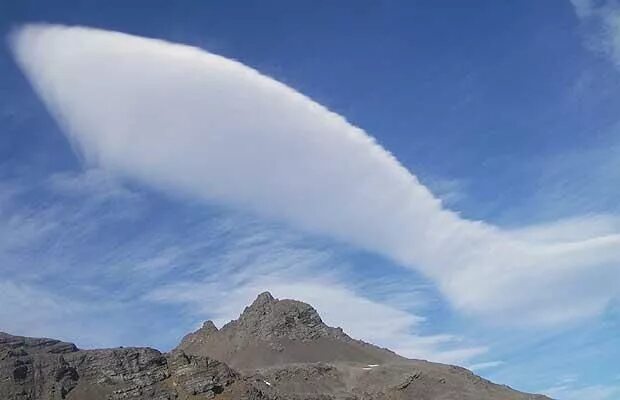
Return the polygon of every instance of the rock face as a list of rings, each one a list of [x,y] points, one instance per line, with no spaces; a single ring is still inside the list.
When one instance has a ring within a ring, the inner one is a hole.
[[[130,400],[155,399],[159,400],[208,399],[216,398],[227,399],[276,399],[268,394],[273,390],[261,381],[257,382],[245,379],[221,362],[209,358],[189,355],[179,350],[166,355],[149,348],[127,348],[96,350],[79,350],[75,345],[54,340],[26,338],[0,333],[0,400]]]
[[[405,359],[390,351],[351,338],[340,329],[327,326],[314,308],[305,303],[293,300],[276,300],[267,292],[259,295],[251,305],[247,307],[238,319],[230,322],[218,330],[211,321],[206,321],[202,328],[184,338],[178,348],[192,354],[207,356],[223,361],[235,369],[247,370],[294,363],[315,362],[331,362],[346,361],[373,364]]]
[[[327,326],[313,307],[299,301],[274,299],[269,293],[263,293],[235,320],[219,329],[209,320],[199,330],[186,336],[176,350],[166,354],[150,348],[124,348],[82,351],[72,344],[50,339],[27,338],[0,333],[0,400],[193,400],[201,399],[242,400],[405,400],[549,400],[545,396],[525,394],[490,382],[463,368],[403,358],[392,352],[351,338],[340,329]]]
[[[0,333],[0,399],[64,399],[71,390],[77,385],[78,377],[77,370],[66,361],[65,356],[77,351],[76,347],[72,344],[49,339],[40,339],[17,337]]]
[[[542,400],[548,397],[521,393],[504,386],[497,385],[475,375],[466,369],[419,360],[406,359],[388,350],[351,338],[340,329],[327,326],[313,307],[300,301],[275,299],[268,293],[262,293],[238,318],[218,330],[212,322],[207,321],[202,328],[184,338],[178,348],[190,354],[206,356],[220,360],[250,376],[256,376],[267,382],[279,393],[290,399],[329,399],[370,400],[374,399],[457,400]]]

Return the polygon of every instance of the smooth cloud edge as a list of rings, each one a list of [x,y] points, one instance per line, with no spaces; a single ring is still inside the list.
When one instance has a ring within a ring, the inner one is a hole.
[[[368,165],[384,165],[386,174],[401,174],[400,178],[393,176],[394,182],[404,179],[413,199],[425,199],[428,209],[415,209],[406,198],[402,204],[414,216],[423,216],[423,228],[418,232],[398,221],[402,213],[399,209],[385,228],[389,240],[380,239],[379,249],[371,242],[380,237],[367,230],[363,232],[343,225],[339,226],[319,221],[319,231],[379,252],[431,276],[457,309],[482,315],[492,315],[503,310],[515,311],[519,309],[542,307],[544,311],[557,313],[551,317],[543,313],[534,319],[539,325],[551,320],[553,324],[594,315],[603,311],[607,303],[619,294],[597,280],[593,284],[603,284],[605,290],[599,293],[585,293],[593,300],[571,314],[554,305],[544,310],[550,299],[544,294],[515,301],[506,299],[506,293],[516,286],[531,284],[544,288],[555,285],[564,301],[583,275],[594,266],[605,270],[605,277],[616,276],[618,267],[612,266],[620,260],[620,235],[616,232],[607,232],[603,236],[566,240],[554,239],[552,243],[541,242],[532,236],[524,235],[527,227],[515,235],[479,221],[462,220],[453,211],[441,209],[441,201],[433,196],[396,158],[362,130],[349,124],[344,117],[334,113],[291,88],[236,61],[212,54],[190,46],[174,44],[158,39],[147,39],[113,31],[113,40],[128,39],[137,43],[149,43],[165,52],[167,48],[181,48],[197,55],[208,54],[233,65],[241,72],[247,71],[262,82],[268,82],[297,100],[310,104],[314,114],[323,114],[337,122],[335,131],[344,136],[335,143],[345,147],[353,144],[348,135],[353,132],[361,153],[381,159]],[[92,156],[93,152],[103,152],[96,144],[85,144],[79,140],[84,135],[82,127],[76,128],[62,103],[72,93],[58,93],[58,88],[64,89],[61,77],[46,74],[45,67],[32,62],[31,56],[56,57],[44,48],[32,49],[32,35],[44,36],[52,30],[77,35],[109,35],[108,31],[78,27],[64,27],[56,25],[27,25],[11,32],[9,40],[20,65],[56,118],[65,128],[78,154],[84,154],[86,159],[110,168],[99,156]],[[283,219],[293,219],[295,224],[316,229],[316,222],[294,209]],[[195,179],[165,190],[187,190],[200,198],[205,190],[192,188]],[[412,257],[411,242],[423,237],[429,232],[433,232],[434,238],[429,239],[425,249],[423,243]],[[134,174],[133,166],[122,163],[111,168],[144,180],[143,174]],[[243,197],[241,204],[255,201],[249,193],[235,193],[231,196]],[[400,202],[399,198],[391,198],[385,205]],[[395,211],[385,207],[382,211],[386,216]],[[160,181],[150,179],[152,185],[162,186]],[[548,276],[542,276],[538,268],[545,268]],[[265,136],[276,144],[282,139]],[[496,281],[487,281],[486,276],[497,276]],[[149,161],[151,167],[160,161],[154,159]],[[266,214],[282,212],[284,210],[269,210]],[[366,160],[358,160],[365,169]],[[382,226],[374,224],[373,228],[381,230]],[[414,219],[408,222],[415,224],[421,222]],[[362,204],[359,215],[365,214]],[[48,81],[60,78],[60,83]],[[498,267],[497,260],[506,265]],[[401,191],[390,189],[393,194]],[[67,40],[59,36],[55,40]],[[563,274],[572,278],[569,282]],[[536,281],[542,277],[542,284]]]

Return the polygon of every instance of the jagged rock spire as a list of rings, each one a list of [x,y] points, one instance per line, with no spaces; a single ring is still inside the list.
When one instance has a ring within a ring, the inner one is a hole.
[[[210,334],[214,333],[218,331],[218,329],[212,320],[208,320],[204,322],[201,329],[202,331],[208,334]]]
[[[250,307],[254,306],[258,306],[266,304],[275,302],[276,300],[269,291],[265,291],[265,292],[260,293]]]
[[[262,292],[251,305],[245,308],[239,319],[224,326],[221,331],[230,331],[234,330],[236,335],[266,339],[279,338],[285,338],[295,340],[308,340],[326,336],[332,336],[342,332],[324,324],[317,311],[310,305],[299,301],[286,299],[280,300],[275,298],[268,292]]]

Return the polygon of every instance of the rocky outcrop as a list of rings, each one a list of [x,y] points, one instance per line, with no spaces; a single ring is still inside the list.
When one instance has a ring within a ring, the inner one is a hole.
[[[179,348],[187,347],[197,342],[203,341],[216,336],[233,338],[240,342],[254,340],[272,341],[278,339],[306,341],[327,337],[342,339],[348,338],[340,328],[332,328],[324,324],[316,310],[308,304],[294,300],[276,300],[268,291],[260,294],[252,304],[245,309],[239,318],[225,325],[221,330],[217,329],[212,321],[206,321],[198,331],[186,336],[181,343]]]
[[[78,377],[77,370],[66,361],[65,356],[78,350],[73,344],[49,339],[41,339],[18,337],[6,334],[0,332],[0,399],[64,399],[71,390],[77,385]]]
[[[208,321],[200,329],[184,338],[178,348],[190,354],[206,356],[220,360],[241,371],[247,376],[254,376],[267,382],[279,393],[293,399],[357,399],[476,400],[517,400],[546,399],[546,397],[524,394],[507,387],[491,383],[462,368],[417,360],[406,359],[388,350],[351,338],[340,329],[327,326],[314,308],[305,303],[293,300],[278,300],[266,292],[259,295],[253,303],[245,309],[238,319],[230,322],[218,330],[212,322]]]
[[[223,327],[221,332],[213,332],[224,334],[228,333],[245,338],[259,338],[264,340],[277,339],[283,339],[303,341],[308,341],[326,337],[341,339],[348,338],[341,329],[329,327],[324,323],[315,309],[306,303],[294,300],[277,300],[268,292],[264,292],[248,307],[244,311],[238,320],[232,321]]]
[[[244,378],[220,361],[176,351],[166,355],[149,348],[124,348],[97,350],[79,350],[75,345],[54,340],[27,338],[0,333],[0,400],[144,400],[149,399],[166,400],[230,398],[273,400],[275,396],[269,396],[270,388],[261,381],[257,382]]]
[[[121,348],[115,349],[76,351],[67,357],[69,363],[75,367],[78,373],[79,379],[77,387],[68,398],[72,399],[89,398],[104,398],[113,400],[154,398],[161,399],[174,398],[168,389],[161,383],[170,376],[166,357],[158,351],[150,348]]]
[[[525,394],[483,379],[463,368],[401,357],[390,351],[351,338],[340,329],[327,326],[310,305],[294,300],[279,300],[264,292],[235,320],[219,329],[209,320],[199,330],[186,336],[176,350],[166,354],[150,348],[121,348],[97,350],[80,350],[73,344],[51,339],[27,338],[0,333],[0,400],[196,400],[203,399],[228,400],[550,400],[544,396]]]
[[[238,319],[230,322],[218,330],[211,321],[205,322],[202,328],[184,338],[178,348],[189,353],[218,359],[239,370],[248,370],[293,363],[351,361],[370,364],[383,363],[389,360],[404,359],[392,352],[352,338],[345,334],[342,329],[327,326],[313,307],[300,301],[286,299],[282,300],[275,299],[270,293],[266,292],[259,295],[253,303],[245,309]]]
[[[183,392],[192,395],[206,394],[210,397],[224,392],[225,388],[240,380],[240,375],[219,361],[203,357],[188,355],[181,351],[175,351],[168,358],[168,363],[171,376],[174,385],[179,387]]]

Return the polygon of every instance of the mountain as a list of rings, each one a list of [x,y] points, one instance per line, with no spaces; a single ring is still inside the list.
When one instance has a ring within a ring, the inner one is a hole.
[[[206,356],[221,360],[236,369],[247,370],[296,363],[333,362],[354,362],[360,364],[382,364],[387,362],[405,359],[390,351],[351,338],[339,328],[333,328],[324,324],[316,310],[308,304],[294,300],[276,300],[270,293],[266,292],[259,295],[251,305],[247,307],[238,319],[230,322],[218,330],[211,321],[205,322],[202,328],[184,338],[178,348],[191,354]]]
[[[219,329],[210,321],[205,322],[203,327],[185,337],[177,348],[165,354],[150,348],[121,348],[97,350],[80,350],[73,344],[51,339],[29,338],[0,333],[0,400],[144,400],[148,399],[167,400],[215,399],[220,400],[381,400],[549,400],[544,396],[521,393],[504,386],[494,384],[463,368],[401,357],[393,352],[349,337],[341,329],[327,326],[314,308],[307,304],[293,300],[279,300],[264,292],[238,318]]]
[[[259,295],[251,305],[245,309],[238,319],[230,322],[218,330],[211,321],[205,322],[202,328],[184,338],[176,350],[195,355],[213,357],[250,376],[262,376],[282,393],[302,399],[318,398],[357,399],[476,400],[542,400],[548,397],[521,393],[504,386],[494,384],[463,368],[404,358],[391,351],[351,338],[340,329],[327,326],[314,308],[305,303],[293,300],[277,300],[270,293],[266,292]]]

